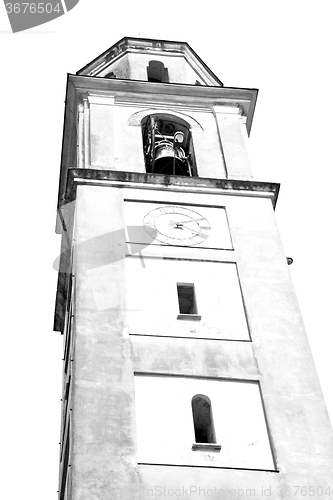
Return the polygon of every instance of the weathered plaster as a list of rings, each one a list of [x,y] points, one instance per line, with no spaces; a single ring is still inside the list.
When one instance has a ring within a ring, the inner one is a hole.
[[[126,492],[127,498],[150,498],[145,488],[159,487],[174,488],[190,483],[193,487],[236,489],[255,488],[259,499],[262,487],[271,488],[271,499],[280,499],[278,485],[329,485],[333,441],[313,363],[301,320],[285,257],[275,222],[271,201],[264,198],[240,197],[236,195],[224,198],[241,283],[252,342],[219,341],[204,339],[167,338],[159,336],[159,332],[152,336],[130,335],[127,326],[127,302],[126,258],[100,267],[101,260],[109,263],[110,243],[76,250],[76,306],[74,370],[73,429],[74,434],[72,459],[74,500],[103,499]],[[267,427],[278,472],[227,469],[217,470],[175,466],[137,465],[137,433],[135,409],[134,373],[197,377],[201,380],[219,379],[259,381],[267,420]],[[126,222],[122,217],[122,189],[98,186],[78,186],[76,239],[80,242],[117,230]],[[193,256],[200,256],[203,249],[193,249]],[[163,191],[154,195],[163,200]],[[192,498],[201,498],[196,490]],[[91,268],[95,258],[97,269]],[[99,302],[98,296],[104,297],[104,302]],[[230,498],[243,498],[240,494]],[[148,303],[150,294],[145,293]]]
[[[254,89],[225,88],[185,43],[124,39],[68,80],[59,201],[59,206],[73,206],[73,224],[67,224],[59,217],[58,231],[63,231],[63,252],[60,261],[55,327],[71,337],[69,366],[64,379],[64,389],[72,376],[67,411],[63,415],[63,428],[71,421],[67,497],[76,500],[142,500],[162,496],[241,500],[245,497],[278,499],[291,496],[285,488],[305,488],[309,497],[324,498],[325,488],[332,486],[333,437],[273,212],[280,185],[251,180],[244,127],[250,131],[257,93]],[[140,127],[129,125],[130,118],[151,109],[172,110],[187,114],[202,128],[191,127],[200,177],[194,178],[145,174]],[[211,223],[210,247],[202,244],[190,247],[133,241],[130,227],[140,227],[145,208],[166,203],[195,206]],[[209,392],[218,413],[217,436],[222,436],[220,458],[192,450],[193,432],[189,407],[178,417],[172,406],[174,394],[180,406],[196,392]],[[193,77],[193,71],[212,86],[170,84],[90,77],[102,74],[112,65],[124,75],[142,76],[146,66],[133,64],[134,54],[154,59],[158,54],[175,63],[181,54],[192,69],[182,69],[178,79]],[[201,322],[177,321],[177,298],[175,285],[178,279],[198,285],[198,307],[202,308]],[[151,394],[135,389],[135,380],[150,380]],[[227,389],[236,383],[240,391],[234,402]],[[249,440],[258,424],[260,446]],[[226,430],[226,415],[232,428],[229,436]],[[167,383],[159,394],[158,379]],[[145,422],[145,409],[149,412],[149,428]],[[209,312],[209,303],[215,300],[213,313]],[[249,395],[248,387],[255,388],[256,395]],[[77,132],[77,111],[81,115]],[[61,472],[66,468],[62,457]]]

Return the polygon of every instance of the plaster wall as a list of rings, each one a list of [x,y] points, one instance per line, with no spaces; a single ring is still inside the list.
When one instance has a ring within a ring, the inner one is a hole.
[[[212,110],[206,110],[210,112],[191,111],[191,116],[201,125],[202,129],[198,128],[192,130],[193,141],[195,150],[198,175],[200,177],[214,178],[219,179],[228,177],[227,173],[228,165],[224,163],[223,149],[223,145],[220,140],[217,123]]]
[[[135,378],[135,396],[139,463],[171,464],[216,467],[252,468],[274,470],[275,466],[272,457],[258,384],[245,382],[194,378],[190,377],[150,376],[137,374]],[[204,395],[210,399],[217,444],[221,445],[220,451],[202,450],[193,450],[192,446],[195,440],[191,402],[193,397],[198,394]]]
[[[199,76],[191,67],[182,55],[168,55],[170,56],[154,54],[128,54],[128,58],[130,69],[130,78],[134,80],[141,80],[146,81],[148,80],[147,69],[150,60],[154,60],[161,61],[164,65],[164,67],[168,69],[169,81],[171,83],[195,84],[196,80],[203,84],[203,80]]]
[[[114,163],[114,98],[111,96],[106,99],[94,96],[88,96],[90,106],[89,113],[89,145],[85,146],[90,150],[90,163],[92,168],[105,169],[114,169]]]
[[[115,166],[116,170],[123,171],[146,172],[143,149],[142,133],[141,126],[132,126],[128,123],[131,117],[135,113],[139,112],[143,109],[134,105],[132,106],[124,107],[120,105],[115,105],[115,121],[116,125],[115,132]]]
[[[228,177],[234,179],[243,179],[252,180],[252,174],[247,151],[247,134],[244,133],[245,125],[243,121],[243,118],[236,108],[225,106],[215,106],[214,109],[224,156],[224,159],[227,167]]]
[[[129,257],[125,262],[127,275],[127,313],[128,329],[131,334],[154,335],[163,335],[177,337],[191,337],[246,340],[250,340],[238,277],[236,265],[232,263],[214,262],[203,262],[190,260],[160,259],[144,259],[144,267],[139,259]],[[197,321],[195,317],[185,320],[181,319],[177,292],[177,283],[193,283],[198,311],[201,319]]]
[[[129,55],[125,54],[118,60],[113,62],[109,65],[104,68],[103,69],[100,73],[96,74],[96,76],[100,77],[104,77],[111,72],[115,73],[115,78],[124,79],[129,79],[130,77],[130,68],[129,63],[128,56]]]
[[[213,260],[224,259],[237,265],[252,342],[135,335],[128,331],[128,306],[125,299],[128,295],[127,263],[125,245],[120,245],[115,259],[115,245],[108,235],[115,231],[122,231],[125,223],[123,205],[124,191],[116,187],[79,185],[77,192],[76,217],[76,288],[73,372],[72,453],[73,494],[75,500],[122,498],[134,499],[151,498],[151,489],[160,487],[172,490],[193,486],[191,498],[198,500],[203,498],[202,489],[209,491],[210,498],[222,498],[218,491],[225,490],[224,498],[243,499],[245,489],[255,490],[254,498],[281,498],[281,488],[287,486],[328,487],[332,481],[333,441],[331,430],[275,221],[270,200],[263,197],[192,194],[186,194],[187,203],[193,198],[197,204],[220,203],[227,211],[233,250],[204,249],[204,259]],[[193,466],[181,466],[175,462],[171,465],[138,465],[138,441],[134,378],[134,373],[193,377],[200,380],[228,378],[230,382],[239,379],[259,382],[273,455],[278,472]],[[142,257],[177,255],[198,258],[203,249],[176,249],[166,246],[151,245],[141,249]],[[184,201],[184,193],[170,192],[162,188],[158,191],[140,189],[142,199]],[[263,496],[262,487],[271,493]]]

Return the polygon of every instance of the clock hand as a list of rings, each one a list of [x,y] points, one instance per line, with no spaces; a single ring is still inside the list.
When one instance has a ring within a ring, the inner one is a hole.
[[[175,222],[175,225],[173,227],[177,229],[185,229],[193,231],[191,228],[187,228],[185,224],[186,223],[183,223]]]
[[[173,220],[172,220],[170,221],[169,221],[168,225],[172,228],[182,228],[181,226],[184,224],[177,222]]]
[[[175,227],[178,228],[185,228],[185,229],[193,231],[193,229],[186,226],[189,224],[191,224],[195,221],[189,220],[191,221],[181,222],[176,223]]]
[[[205,220],[205,218],[203,217],[195,219],[194,218],[192,219],[193,218],[183,221],[185,220],[181,221],[176,222],[182,224],[185,223],[194,222],[202,220]]]
[[[175,229],[186,229],[187,231],[191,231],[194,235],[198,235],[200,232],[201,231],[196,231],[190,228],[186,228],[186,227],[184,228],[184,225],[182,224],[176,223]]]
[[[169,222],[169,226],[172,228],[176,228],[183,229],[184,224],[184,220],[183,222],[176,221],[174,220],[170,220]]]
[[[201,232],[200,231],[196,231],[190,228],[188,228],[184,225],[187,223],[192,222],[194,221],[191,220],[187,221],[179,222],[174,221],[170,221],[169,224],[172,228],[184,230],[185,229],[190,231],[194,234],[197,235]]]

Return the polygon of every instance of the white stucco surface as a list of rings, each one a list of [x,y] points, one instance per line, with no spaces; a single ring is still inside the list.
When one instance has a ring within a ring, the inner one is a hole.
[[[144,268],[139,258],[126,258],[127,284],[127,312],[129,333],[140,334],[227,339],[249,340],[248,330],[237,273],[236,265],[232,263],[214,262],[203,262],[192,260],[158,259],[144,258]],[[201,317],[200,321],[185,320],[178,320],[179,308],[177,292],[177,283],[189,283],[194,284],[198,313]]]
[[[138,461],[146,463],[189,465],[216,467],[254,468],[261,469],[274,469],[258,384],[251,383],[221,380],[159,376],[145,376],[135,375],[135,392],[138,448]],[[221,452],[192,451],[192,445],[195,441],[191,403],[193,396],[202,394],[210,398],[216,435],[216,442],[221,445]]]

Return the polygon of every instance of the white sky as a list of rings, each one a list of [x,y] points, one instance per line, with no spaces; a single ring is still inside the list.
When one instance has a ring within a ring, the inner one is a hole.
[[[294,257],[294,263],[290,268],[328,409],[333,422],[332,359],[332,235],[330,198],[333,184],[332,163],[332,9],[330,1],[270,0],[206,0],[202,2],[176,2],[80,0],[79,4],[66,15],[45,25],[23,33],[11,34],[4,7],[0,7],[1,89],[2,246],[4,310],[2,364],[2,450],[8,465],[1,490],[3,498],[44,500],[57,498],[62,355],[62,337],[52,331],[56,278],[52,263],[59,250],[60,241],[54,230],[62,134],[66,73],[74,73],[124,36],[135,36],[186,41],[227,86],[260,88],[251,137],[252,168],[256,180],[281,182],[281,190],[276,212],[286,255]]]

